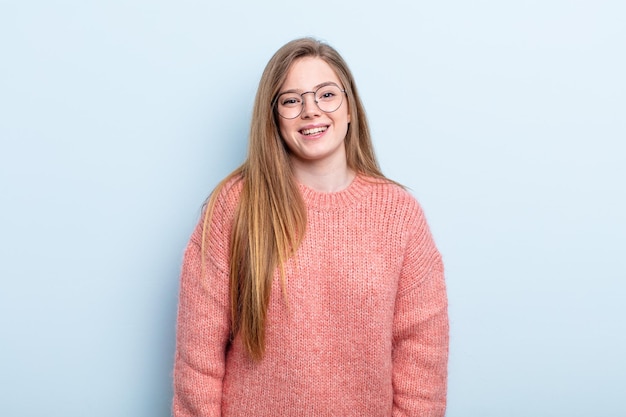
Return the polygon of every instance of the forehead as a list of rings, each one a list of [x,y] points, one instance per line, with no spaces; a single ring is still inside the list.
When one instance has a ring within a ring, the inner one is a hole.
[[[287,72],[287,76],[282,86],[281,90],[300,90],[305,91],[313,89],[316,86],[328,82],[333,82],[340,86],[342,85],[341,81],[331,66],[321,58],[317,57],[306,57],[295,60]]]

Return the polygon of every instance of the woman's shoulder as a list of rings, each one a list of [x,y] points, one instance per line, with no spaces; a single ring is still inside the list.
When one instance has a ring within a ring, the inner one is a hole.
[[[368,177],[362,177],[364,182],[370,189],[370,196],[371,202],[374,208],[379,211],[384,212],[388,220],[395,220],[400,222],[407,227],[416,226],[424,222],[424,213],[421,204],[409,189],[402,185],[389,179]]]
[[[384,178],[379,178],[362,175],[361,176],[363,183],[370,187],[373,194],[384,201],[394,204],[399,204],[409,206],[417,209],[421,206],[418,201],[408,188],[390,179]]]
[[[215,196],[219,201],[228,202],[237,202],[241,193],[243,186],[243,177],[241,174],[233,173],[223,179],[215,188],[212,193],[211,197],[215,194]]]
[[[231,174],[217,184],[203,205],[202,213],[192,236],[192,240],[200,240],[204,230],[222,231],[226,235],[231,226],[240,197],[241,191],[243,187],[243,183],[241,175]]]

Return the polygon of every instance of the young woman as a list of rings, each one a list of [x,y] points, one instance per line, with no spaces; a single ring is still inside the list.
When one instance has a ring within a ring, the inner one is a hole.
[[[374,154],[365,114],[352,76],[345,62],[332,47],[307,37],[286,43],[270,60],[262,76],[254,104],[247,160],[215,188],[186,249],[182,271],[178,317],[173,409],[175,416],[444,416],[446,402],[448,342],[447,302],[442,262],[419,205],[409,193],[381,173]]]

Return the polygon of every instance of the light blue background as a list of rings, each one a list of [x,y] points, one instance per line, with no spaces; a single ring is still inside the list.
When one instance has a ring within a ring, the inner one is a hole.
[[[0,414],[8,416],[152,417],[169,415],[179,266],[186,241],[198,217],[203,200],[217,182],[244,158],[253,95],[263,67],[277,47],[297,36],[314,35],[337,47],[352,67],[368,111],[379,158],[386,174],[411,188],[424,207],[446,264],[452,327],[448,417],[626,416],[626,144],[626,3],[616,0],[471,1],[295,2],[271,0],[259,2],[146,1],[0,1]]]

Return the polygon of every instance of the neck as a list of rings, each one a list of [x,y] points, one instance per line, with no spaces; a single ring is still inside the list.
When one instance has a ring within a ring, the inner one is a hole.
[[[357,174],[347,167],[347,163],[340,164],[337,166],[316,165],[308,163],[303,163],[297,160],[292,160],[295,178],[303,185],[316,191],[329,193],[340,191],[348,187],[352,182]]]

